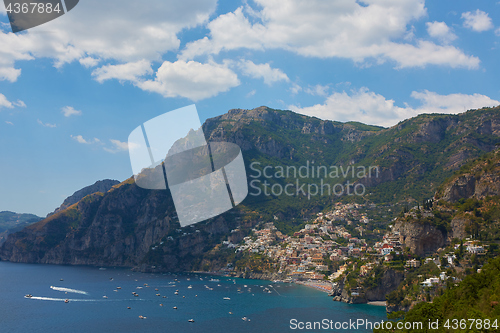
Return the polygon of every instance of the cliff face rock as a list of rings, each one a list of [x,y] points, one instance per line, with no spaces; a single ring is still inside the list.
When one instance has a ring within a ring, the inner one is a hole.
[[[58,212],[63,210],[76,203],[88,195],[99,192],[104,193],[108,192],[112,187],[120,183],[119,181],[115,180],[106,179],[104,180],[100,180],[92,185],[83,188],[77,191],[72,195],[65,199],[61,206],[57,208],[54,212],[48,214],[47,217],[48,217]]]
[[[387,269],[384,273],[381,280],[380,284],[373,288],[365,290],[365,297],[367,301],[386,301],[386,295],[394,290],[396,290],[399,285],[403,280],[404,276],[403,272],[398,271],[391,269]]]
[[[433,253],[434,252],[445,245],[447,240],[447,235],[433,226],[427,223],[423,223],[416,220],[407,221],[399,220],[394,224],[393,231],[399,232],[403,239],[404,246],[409,247],[410,251],[420,256]]]
[[[456,177],[446,185],[440,198],[450,202],[456,202],[463,198],[464,199],[470,198],[481,199],[491,196],[500,195],[500,164],[496,161],[492,161],[490,162],[480,163],[480,165],[475,167],[472,173],[467,173]],[[491,170],[485,171],[481,168],[489,168]]]
[[[385,268],[382,276],[377,286],[369,289],[363,288],[358,288],[353,294],[353,291],[347,289],[345,285],[345,281],[334,283],[330,296],[333,296],[333,301],[338,301],[353,304],[362,304],[373,301],[386,301],[386,295],[396,289],[403,280],[404,278],[404,273],[391,269]]]
[[[232,227],[222,216],[209,223],[200,224],[195,228],[179,229],[178,221],[174,217],[175,211],[171,197],[167,196],[167,191],[149,191],[140,188],[130,181],[121,184],[119,188],[114,189],[106,195],[95,193],[85,197],[76,204],[20,231],[11,235],[0,250],[0,259],[16,262],[82,265],[139,267],[143,270],[148,270],[151,264],[143,265],[144,259],[164,271],[175,271],[191,269],[191,262],[185,260],[185,256],[194,256],[203,252],[217,236],[226,232]]]

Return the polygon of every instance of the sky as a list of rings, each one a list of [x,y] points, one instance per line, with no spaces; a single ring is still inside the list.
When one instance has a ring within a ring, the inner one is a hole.
[[[500,105],[499,63],[500,31],[500,1],[492,0],[330,0],[182,0],[151,0],[147,2],[126,0],[81,0],[73,10],[54,20],[23,32],[12,33],[4,5],[0,7],[0,209],[44,216],[59,206],[66,197],[81,188],[107,178],[123,181],[132,175],[127,143],[129,132],[146,121],[171,110],[195,104],[202,122],[235,108],[252,109],[263,105],[336,121],[355,121],[387,127],[422,113],[460,113],[469,109]]]

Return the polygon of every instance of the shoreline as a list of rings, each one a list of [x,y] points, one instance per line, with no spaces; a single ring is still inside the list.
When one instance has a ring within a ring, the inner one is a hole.
[[[323,282],[301,281],[296,281],[293,283],[303,285],[307,287],[313,288],[317,290],[322,291],[328,294],[332,292],[333,288],[332,284],[329,282]]]

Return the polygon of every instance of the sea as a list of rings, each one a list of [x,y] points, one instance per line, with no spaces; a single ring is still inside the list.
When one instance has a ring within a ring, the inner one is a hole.
[[[387,320],[385,307],[365,304],[355,305],[335,302],[324,292],[300,285],[268,281],[223,277],[192,273],[178,274],[141,273],[122,268],[102,268],[82,266],[67,266],[0,262],[0,331],[5,333],[16,332],[72,332],[76,333],[119,332],[144,332],[148,333],[163,332],[199,332],[210,333],[239,332],[372,332],[368,323],[374,324]]]

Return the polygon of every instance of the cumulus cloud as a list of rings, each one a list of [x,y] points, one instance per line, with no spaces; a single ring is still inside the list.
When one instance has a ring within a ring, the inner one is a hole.
[[[79,59],[80,64],[85,67],[87,68],[96,67],[100,60],[92,57],[87,57]]]
[[[88,140],[84,139],[82,135],[79,135],[75,136],[71,135],[71,138],[79,143],[84,144],[91,144],[100,143],[101,141],[97,138],[90,139]]]
[[[72,107],[70,106],[66,106],[62,108],[61,111],[65,117],[77,116],[82,115],[82,111],[78,110],[76,110]]]
[[[426,24],[428,33],[431,37],[436,38],[440,40],[445,43],[448,43],[456,39],[457,39],[457,37],[451,30],[447,25],[445,22],[439,22],[436,21],[432,22],[427,22]]]
[[[464,24],[463,22],[464,27],[465,27],[477,32],[481,32],[489,30],[494,27],[491,19],[487,13],[478,9],[474,12],[463,12],[461,16],[464,20]]]
[[[181,43],[176,35],[184,29],[197,26],[207,21],[216,8],[216,0],[150,0],[147,5],[140,5],[134,0],[87,0],[79,3],[76,9],[57,19],[19,34],[0,32],[0,80],[16,81],[22,71],[14,67],[19,60],[31,60],[42,57],[54,59],[54,66],[59,67],[76,60],[81,61],[83,66],[92,67],[96,65],[97,59],[121,63],[136,62],[142,59],[150,61],[160,61],[163,54],[169,51],[176,51]]]
[[[396,105],[394,100],[388,99],[365,88],[357,90],[351,90],[350,93],[344,92],[336,92],[330,95],[323,104],[319,104],[309,107],[289,106],[290,109],[299,113],[324,119],[340,121],[358,121],[368,124],[384,126],[392,126],[400,121],[417,115],[423,113],[443,113],[454,114],[462,112],[468,109],[499,105],[500,102],[492,99],[487,96],[479,94],[460,94],[440,95],[436,93],[425,90],[421,92],[412,92],[411,97],[420,101],[421,106],[414,108],[407,105],[400,107]]]
[[[6,96],[0,93],[0,110],[3,107],[9,108],[13,108],[13,104],[5,97]]]
[[[117,79],[121,81],[128,81],[137,82],[139,78],[145,75],[154,73],[149,61],[145,60],[140,60],[140,61],[117,65],[106,65],[93,71],[92,74],[98,82],[102,83],[106,80],[113,79]]]
[[[212,62],[204,64],[197,62],[179,60],[175,62],[165,61],[157,71],[155,79],[136,83],[141,89],[159,93],[166,97],[184,97],[196,101],[206,98],[212,97],[239,85],[240,81],[235,73],[225,65],[223,65]]]
[[[45,123],[43,122],[39,119],[37,119],[37,123],[45,127],[52,128],[58,127],[57,126],[56,124]]]
[[[407,0],[359,1],[355,0],[333,1],[313,0],[309,1],[293,0],[254,0],[260,10],[241,7],[232,12],[221,15],[208,23],[209,36],[187,44],[179,57],[185,60],[206,54],[217,54],[223,51],[242,49],[262,50],[269,49],[284,49],[305,56],[323,58],[330,58],[334,57],[351,59],[359,64],[374,60],[376,64],[388,61],[396,62],[397,67],[421,67],[429,64],[455,67],[478,68],[479,60],[475,57],[464,54],[460,49],[450,46],[441,46],[417,39],[413,44],[403,42],[412,32],[411,22],[416,21],[426,16],[425,0]],[[416,54],[408,59],[408,54]]]
[[[263,79],[265,84],[269,86],[276,82],[281,81],[289,82],[290,81],[287,75],[278,68],[271,68],[270,63],[260,64],[256,64],[249,60],[240,60],[238,66],[242,71],[243,75],[258,79],[261,78]]]
[[[26,105],[23,101],[19,100],[15,101],[17,102],[12,102],[8,100],[6,96],[0,93],[0,110],[3,108],[25,107],[26,107]]]

